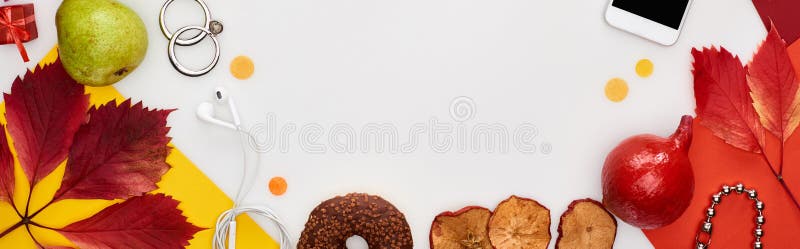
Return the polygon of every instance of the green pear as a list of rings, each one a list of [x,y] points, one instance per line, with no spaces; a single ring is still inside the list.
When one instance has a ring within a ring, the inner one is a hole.
[[[139,16],[126,6],[114,0],[64,0],[58,9],[56,15],[56,24],[59,47],[59,55],[63,65],[69,75],[79,83],[90,86],[103,86],[115,83],[130,74],[143,61],[148,45],[147,33],[143,22]]]

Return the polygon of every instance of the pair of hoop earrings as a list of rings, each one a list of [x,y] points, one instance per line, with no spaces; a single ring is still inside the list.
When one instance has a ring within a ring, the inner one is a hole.
[[[204,13],[204,26],[199,26],[193,25],[184,27],[179,29],[174,33],[169,30],[166,25],[166,8],[175,0],[167,0],[160,10],[159,21],[162,33],[169,40],[168,47],[168,55],[171,63],[176,70],[185,75],[195,77],[204,75],[212,70],[216,65],[219,60],[220,54],[219,42],[217,36],[223,31],[223,25],[218,21],[211,19],[211,15],[209,9],[203,0],[193,0],[201,6]],[[183,65],[178,59],[175,52],[176,45],[183,46],[190,46],[195,45],[207,37],[210,37],[213,42],[214,56],[210,64],[200,70],[191,69]],[[179,38],[181,35],[191,30],[197,30],[201,32],[196,35],[188,39]]]

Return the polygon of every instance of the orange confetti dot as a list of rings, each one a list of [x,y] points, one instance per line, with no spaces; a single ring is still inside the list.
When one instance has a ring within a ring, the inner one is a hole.
[[[283,177],[274,177],[270,179],[269,184],[269,189],[272,194],[278,196],[282,195],[287,191],[288,185],[286,181]]]
[[[254,72],[254,63],[249,57],[245,56],[236,56],[231,63],[230,68],[231,73],[234,77],[238,79],[243,80],[250,78]]]
[[[627,82],[620,78],[611,78],[607,83],[605,87],[605,94],[608,99],[613,102],[620,102],[624,100],[627,96],[629,91]]]
[[[643,78],[648,77],[653,73],[654,67],[653,62],[648,59],[642,59],[637,62],[635,69],[637,75]]]

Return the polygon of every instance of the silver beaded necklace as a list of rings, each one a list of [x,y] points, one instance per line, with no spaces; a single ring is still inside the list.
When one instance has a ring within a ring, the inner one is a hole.
[[[707,216],[706,220],[702,223],[701,228],[696,237],[696,249],[708,249],[711,243],[712,224],[711,220],[715,215],[715,207],[720,204],[722,197],[727,196],[733,192],[740,195],[746,193],[748,198],[754,202],[754,206],[758,214],[755,220],[756,222],[756,228],[754,231],[755,240],[753,246],[754,249],[763,249],[763,244],[761,240],[763,233],[762,227],[765,222],[765,219],[763,215],[764,203],[758,199],[757,193],[755,189],[747,189],[743,184],[739,183],[733,187],[727,185],[723,185],[721,191],[713,195],[711,199],[711,204],[707,211],[706,216]],[[708,239],[703,243],[700,239],[701,233],[705,233]]]

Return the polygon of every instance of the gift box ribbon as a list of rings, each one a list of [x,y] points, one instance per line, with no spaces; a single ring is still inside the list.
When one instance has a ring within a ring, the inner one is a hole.
[[[0,30],[4,29],[8,29],[8,32],[5,33],[7,39],[12,39],[16,45],[18,49],[21,56],[25,62],[28,62],[29,60],[26,50],[22,43],[23,40],[27,40],[30,38],[30,34],[24,27],[26,24],[35,20],[35,15],[30,15],[20,19],[13,19],[12,11],[15,6],[9,6],[7,7],[0,7]]]

